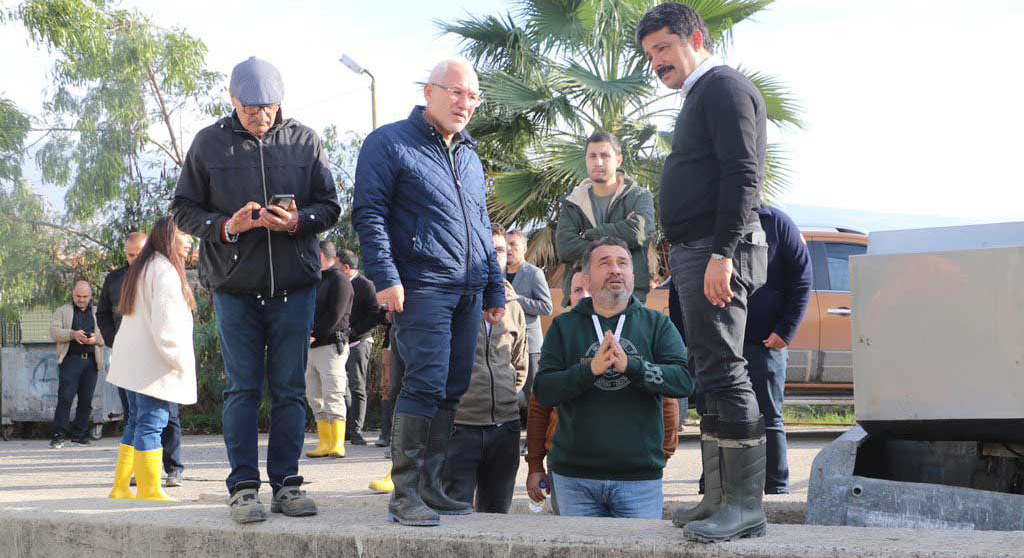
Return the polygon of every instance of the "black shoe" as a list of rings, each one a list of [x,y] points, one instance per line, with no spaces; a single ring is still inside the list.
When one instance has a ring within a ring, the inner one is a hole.
[[[54,436],[49,445],[50,449],[59,449],[63,448],[65,441],[64,437],[59,435]]]
[[[363,446],[368,445],[368,443],[359,432],[355,432],[351,434],[350,441],[350,445],[356,445]]]
[[[395,413],[392,431],[392,471],[391,475],[394,487],[388,507],[389,519],[403,525],[416,526],[435,526],[440,524],[440,517],[436,512],[425,504],[418,493],[422,471],[423,460],[430,431],[431,419],[415,415]]]
[[[429,433],[423,465],[423,474],[420,479],[420,496],[427,505],[435,511],[442,515],[467,515],[473,513],[473,508],[472,504],[457,500],[447,495],[442,487],[442,479],[448,446],[454,427],[455,411],[439,409],[431,421]]]
[[[77,445],[91,445],[91,441],[86,437],[82,436],[84,437],[77,437],[72,439],[72,443],[76,444]]]
[[[380,437],[373,443],[377,447],[386,447],[390,445],[390,442],[382,437]]]

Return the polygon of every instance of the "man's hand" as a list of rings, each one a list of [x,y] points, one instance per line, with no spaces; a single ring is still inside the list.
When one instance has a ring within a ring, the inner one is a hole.
[[[389,313],[394,312],[400,313],[404,311],[404,287],[400,284],[387,288],[381,291],[377,292],[377,300],[380,305],[385,307]]]
[[[550,495],[550,482],[548,479],[546,474],[542,472],[538,472],[536,473],[529,473],[527,480],[527,489],[529,497],[535,502],[539,503],[544,501],[546,499],[545,492]],[[546,489],[542,489],[540,485],[542,481],[547,483],[548,487]]]
[[[485,321],[493,325],[499,324],[504,316],[505,312],[504,306],[499,308],[493,308],[485,309],[484,313],[484,317]]]
[[[785,349],[788,345],[777,333],[772,332],[767,339],[763,341],[764,346],[769,349]]]
[[[287,210],[272,204],[261,211],[261,220],[266,227],[271,230],[285,232],[291,232],[295,230],[298,222],[298,213],[294,198]]]
[[[313,338],[311,335],[310,340],[310,345],[312,345],[315,341],[316,340],[314,336]]]
[[[733,271],[733,263],[731,258],[726,258],[719,260],[711,258],[708,263],[704,279],[704,293],[711,304],[723,308],[732,301],[733,294],[730,284],[731,278]]]
[[[610,331],[606,331],[605,336],[597,353],[591,361],[591,371],[596,376],[602,375],[613,365],[614,361],[612,345],[615,341],[613,336]]]
[[[625,373],[628,366],[628,356],[617,340],[610,333],[606,333],[611,339],[611,360],[613,369],[619,373]]]
[[[89,344],[89,338],[87,334],[82,330],[75,330],[72,334],[74,340],[80,344]]]
[[[252,220],[252,212],[261,209],[260,204],[253,202],[249,202],[235,213],[230,219],[227,226],[227,232],[232,235],[240,234],[248,231],[252,229],[265,226],[262,219]]]

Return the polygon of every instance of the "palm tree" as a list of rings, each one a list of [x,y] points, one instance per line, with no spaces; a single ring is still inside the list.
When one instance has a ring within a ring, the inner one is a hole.
[[[658,131],[657,122],[671,123],[679,106],[667,98],[676,94],[657,95],[646,56],[636,43],[634,29],[642,16],[657,0],[513,0],[515,7],[504,15],[470,16],[452,23],[436,22],[443,31],[460,37],[465,55],[477,65],[486,103],[477,111],[469,130],[481,142],[480,153],[494,186],[488,201],[493,220],[512,226],[551,225],[564,195],[587,176],[583,148],[586,136],[596,128],[617,134],[623,144],[624,169],[653,190],[657,190],[662,163],[670,145],[671,131]],[[733,26],[767,7],[773,0],[692,0],[688,3],[704,17],[718,53],[731,43]],[[769,121],[783,127],[800,127],[799,107],[776,78],[741,69],[761,90],[767,102]],[[770,145],[766,196],[775,196],[787,183],[785,160],[779,145]],[[542,264],[551,263],[550,231],[539,231],[529,250]]]

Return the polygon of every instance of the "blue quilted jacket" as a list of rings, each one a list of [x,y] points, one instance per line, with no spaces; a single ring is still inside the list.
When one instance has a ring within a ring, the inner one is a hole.
[[[486,207],[485,176],[473,141],[465,131],[452,139],[457,145],[453,169],[444,140],[423,117],[424,107],[417,106],[406,120],[391,123],[375,130],[364,141],[356,167],[352,221],[359,235],[365,272],[379,291],[401,283],[407,289],[435,287],[466,294],[484,292],[484,308],[505,307],[503,281],[491,239],[491,225]]]

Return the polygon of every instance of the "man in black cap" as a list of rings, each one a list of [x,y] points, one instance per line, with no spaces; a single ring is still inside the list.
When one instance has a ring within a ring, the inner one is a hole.
[[[304,375],[314,314],[316,289],[321,273],[317,235],[335,224],[340,212],[335,186],[319,137],[312,129],[282,115],[283,84],[279,72],[269,62],[252,57],[238,64],[232,71],[229,90],[234,112],[197,133],[183,167],[171,206],[180,229],[202,239],[199,279],[213,294],[228,385],[223,406],[223,429],[231,470],[227,483],[232,518],[240,524],[263,520],[267,517],[256,493],[261,483],[258,465],[258,421],[263,383],[268,383],[273,403],[267,457],[267,474],[274,493],[270,510],[294,517],[317,514],[316,504],[300,489],[303,478],[297,474],[306,420]]]

